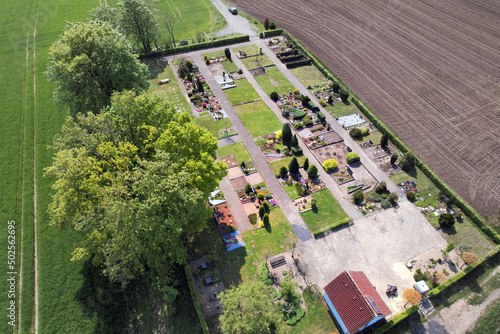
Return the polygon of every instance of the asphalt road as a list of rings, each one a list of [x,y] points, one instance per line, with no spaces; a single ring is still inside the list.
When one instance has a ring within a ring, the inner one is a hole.
[[[229,35],[234,33],[238,33],[251,36],[255,35],[256,33],[250,26],[249,22],[244,18],[239,15],[233,15],[228,11],[228,7],[219,0],[212,0],[212,2],[216,7],[222,14],[228,23],[228,26],[222,30],[216,33],[216,36],[222,36]]]

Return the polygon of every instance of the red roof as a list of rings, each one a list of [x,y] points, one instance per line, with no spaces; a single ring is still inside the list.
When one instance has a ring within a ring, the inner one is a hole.
[[[350,333],[354,333],[363,327],[376,317],[391,315],[391,311],[384,302],[366,277],[362,271],[344,271],[325,287],[325,291],[330,300]],[[377,312],[371,304],[369,299],[372,299],[381,312]]]

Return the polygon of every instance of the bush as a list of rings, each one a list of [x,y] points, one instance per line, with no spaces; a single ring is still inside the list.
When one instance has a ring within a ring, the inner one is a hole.
[[[300,94],[300,90],[298,89],[294,89],[293,92],[294,95],[299,95]]]
[[[303,155],[302,147],[301,149],[299,146],[295,146],[290,150],[292,150],[292,154],[296,156],[300,156]]]
[[[325,102],[322,98],[321,100],[320,98],[319,103],[322,107],[326,107],[327,105],[326,100]]]
[[[266,212],[265,207],[261,205],[259,208],[259,216],[262,217],[263,217]]]
[[[311,164],[307,170],[308,177],[312,179],[317,177],[318,175],[318,171],[317,167],[313,164],[312,166]]]
[[[290,117],[290,113],[288,109],[282,109],[282,115],[284,118],[288,118]]]
[[[340,88],[340,84],[338,82],[334,81],[332,81],[332,86],[331,86],[334,92],[337,93],[339,92]]]
[[[272,20],[269,24],[269,28],[270,30],[274,30],[276,29],[276,25]]]
[[[363,201],[364,197],[364,194],[362,188],[360,188],[353,193],[352,197],[355,203],[359,203]]]
[[[353,219],[351,217],[347,217],[343,219],[335,222],[334,223],[329,225],[325,228],[320,229],[312,232],[315,237],[316,237],[324,233],[325,230],[333,230],[337,228],[350,223]]]
[[[312,125],[313,123],[312,116],[308,114],[302,119],[302,121],[303,125],[307,127],[308,126]]]
[[[270,274],[269,269],[266,262],[262,262],[259,269],[259,275],[264,283],[268,286],[272,286],[272,281],[270,278]]]
[[[326,117],[325,116],[322,112],[318,112],[317,115],[316,115],[319,122],[322,123],[326,121]]]
[[[305,191],[301,184],[302,183],[295,183],[295,185],[294,185],[296,190],[299,197],[302,197],[304,195]]]
[[[390,162],[391,164],[395,164],[397,160],[399,155],[397,154],[399,153],[395,152],[393,153],[392,153]]]
[[[415,193],[414,193],[410,191],[411,192],[407,192],[406,195],[407,199],[411,202],[414,202],[415,200]]]
[[[349,97],[349,93],[345,88],[341,88],[340,91],[340,97],[343,102],[346,102],[347,101]]]
[[[316,208],[317,206],[317,200],[313,198],[311,201],[311,204],[312,208]]]
[[[336,160],[332,159],[328,159],[323,163],[323,167],[324,167],[326,171],[330,171],[335,170],[338,166],[338,162]]]
[[[361,130],[358,128],[353,128],[351,129],[350,129],[349,133],[351,137],[356,138],[360,138],[362,135]]]
[[[351,164],[355,162],[360,161],[360,158],[358,154],[354,152],[349,152],[346,157],[346,160],[348,164]]]
[[[242,73],[243,75],[243,70],[242,69],[238,69],[237,73],[241,75]]]
[[[290,162],[288,167],[290,174],[295,174],[299,173],[300,166],[295,156]]]
[[[309,162],[308,158],[306,158],[302,167],[307,173],[307,171],[310,165]]]
[[[229,48],[225,48],[224,53],[225,51],[225,55],[228,60],[231,60],[231,52]]]
[[[256,225],[258,221],[258,215],[255,213],[251,213],[253,214],[248,215],[248,218],[250,222],[252,225]]]
[[[441,213],[438,219],[438,224],[439,222],[440,227],[444,227],[453,226],[455,223],[455,219],[453,215],[449,213],[443,213],[442,215]]]
[[[382,136],[380,144],[383,148],[388,146],[388,143],[389,137],[387,133],[386,133]]]
[[[263,219],[263,223],[265,226],[269,225],[270,222],[269,215],[268,213],[265,213]]]
[[[270,206],[269,204],[265,199],[262,204],[262,208],[263,206],[265,210],[267,212],[269,212]]]
[[[279,97],[278,93],[274,91],[275,92],[271,92],[270,97],[273,101],[277,101],[279,98]]]
[[[245,186],[245,189],[244,190],[246,194],[250,194],[248,193],[252,192],[252,187],[248,182]]]
[[[390,194],[389,193],[388,199],[391,203],[395,203],[397,202],[399,198],[397,194],[394,192]]]
[[[288,174],[288,169],[284,166],[282,166],[279,171],[279,176],[283,178]]]
[[[384,186],[383,188],[380,184],[376,186],[375,191],[376,193],[381,194],[384,192],[385,192]]]
[[[182,46],[187,46],[189,44],[188,40],[184,39],[183,39],[179,41],[179,45]]]
[[[301,129],[305,126],[301,123],[303,122],[296,122],[295,124],[294,122],[294,127],[297,129]]]
[[[382,208],[386,209],[391,206],[391,202],[388,200],[383,200],[381,203]]]
[[[363,136],[367,136],[369,133],[369,129],[365,127],[360,127],[362,128],[359,128],[361,132],[362,137]]]
[[[413,152],[409,151],[402,156],[399,162],[399,166],[405,171],[407,171],[411,170],[415,168],[415,162],[416,164],[415,158],[415,154],[414,156]]]
[[[264,193],[261,192],[257,194],[257,198],[262,201],[266,198],[265,197]]]

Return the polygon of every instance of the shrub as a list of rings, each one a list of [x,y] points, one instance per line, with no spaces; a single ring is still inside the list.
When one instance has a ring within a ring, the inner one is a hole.
[[[275,92],[271,92],[270,97],[273,101],[277,101],[279,98],[279,97],[278,93],[274,91]]]
[[[301,183],[295,183],[295,185],[294,185],[296,189],[299,196],[299,197],[303,196],[305,192],[303,187],[302,187]]]
[[[323,163],[323,167],[324,167],[326,171],[330,171],[335,170],[338,166],[338,162],[336,160],[332,159],[328,159]]]
[[[283,144],[288,145],[289,145],[293,137],[292,131],[289,123],[288,122],[284,124],[283,123],[282,132],[282,138]]]
[[[237,73],[241,75],[242,73],[243,75],[243,70],[242,69],[238,69]]]
[[[288,118],[290,117],[290,113],[288,109],[282,109],[282,115],[284,118]]]
[[[312,178],[316,178],[318,175],[318,170],[317,168],[314,164],[310,166],[309,167],[307,170],[308,177],[312,179]]]
[[[274,30],[276,29],[276,25],[272,20],[269,24],[269,28],[270,30]]]
[[[296,122],[295,124],[294,122],[294,127],[297,129],[302,129],[304,125],[303,126],[302,122]]]
[[[407,171],[411,170],[415,168],[415,155],[412,153],[414,152],[409,151],[402,156],[399,162],[399,166],[405,171]]]
[[[388,199],[391,203],[395,203],[397,202],[399,198],[397,194],[394,192],[390,194],[389,193]]]
[[[270,222],[269,215],[268,213],[265,213],[263,218],[263,222],[265,226],[269,225]]]
[[[293,92],[294,95],[299,95],[300,94],[300,90],[298,89],[294,89]]]
[[[362,188],[360,188],[353,193],[352,197],[355,203],[359,203],[363,201],[364,197],[364,194]]]
[[[282,130],[281,130],[277,132],[276,134],[276,138],[279,142],[282,138]]]
[[[265,207],[261,205],[259,208],[259,216],[262,217],[263,217],[266,212],[265,208],[263,208]]]
[[[406,195],[407,199],[411,202],[414,202],[415,200],[415,193],[414,193],[410,191],[411,192],[407,192]]]
[[[348,164],[351,164],[360,160],[360,158],[358,154],[354,152],[349,152],[346,157],[346,160]]]
[[[263,23],[265,30],[269,30],[269,28],[270,22],[268,18],[265,18],[264,22]]]
[[[327,104],[326,101],[325,102],[322,98],[321,100],[320,98],[319,103],[322,107],[326,107]]]
[[[265,200],[264,200],[262,204],[262,205],[266,211],[267,212],[268,212],[270,207],[269,203]]]
[[[365,127],[360,127],[362,128],[359,128],[361,132],[361,135],[364,136],[368,135],[369,133],[369,129]]]
[[[300,166],[295,156],[290,162],[288,167],[290,174],[295,174],[299,173],[299,170]]]
[[[248,182],[245,186],[245,193],[250,194],[248,193],[252,192],[252,187]]]
[[[340,89],[340,84],[338,82],[334,81],[332,83],[332,88],[335,93],[338,93]]]
[[[453,215],[449,213],[443,213],[442,215],[441,213],[438,219],[438,222],[441,228],[442,227],[446,227],[451,226],[455,224],[455,219]]]
[[[225,55],[228,60],[231,60],[231,53],[229,48],[225,48],[224,53],[225,51]]]
[[[302,167],[306,172],[307,172],[307,171],[309,167],[309,162],[308,158],[306,158]]]
[[[349,97],[349,93],[345,88],[341,88],[340,91],[340,97],[343,102],[346,102],[347,101]]]
[[[389,138],[388,133],[384,133],[381,139],[380,145],[382,146],[380,147],[386,147],[388,146],[388,142]]]
[[[299,147],[299,146],[295,146],[291,148],[293,155],[297,156],[301,156],[303,153],[302,148]]]
[[[256,225],[258,221],[258,215],[255,213],[251,213],[253,214],[248,215],[249,220],[252,225]]]
[[[311,204],[312,208],[316,208],[317,206],[317,200],[313,198],[311,201]]]
[[[392,153],[390,163],[393,164],[397,161],[398,157],[398,153],[397,152],[393,152],[395,153]]]
[[[351,128],[349,132],[350,136],[354,138],[358,138],[362,136],[361,130],[358,128]]]
[[[473,264],[479,261],[479,259],[477,255],[473,253],[469,252],[464,252],[462,255],[462,260],[468,265],[469,265]]]
[[[334,100],[333,99],[333,95],[330,95],[328,98],[328,104],[333,104]]]
[[[317,115],[316,115],[319,122],[322,123],[326,121],[326,117],[325,116],[322,112],[318,112]]]
[[[266,262],[263,262],[260,266],[259,271],[259,275],[264,283],[268,286],[272,286],[272,281],[270,278],[270,274],[269,269]]]
[[[287,170],[286,166],[282,166],[279,171],[279,176],[283,178],[288,174],[288,168]]]
[[[265,197],[264,193],[261,192],[257,194],[257,198],[262,201],[266,198]]]
[[[308,114],[302,119],[302,122],[304,126],[309,126],[313,124],[312,116]]]
[[[308,106],[311,100],[309,96],[303,95],[300,97],[302,104],[302,105],[305,109]]]
[[[179,45],[182,46],[187,46],[189,44],[188,40],[184,39],[183,39],[179,41]]]
[[[292,147],[298,146],[298,139],[295,133],[292,138],[291,143],[290,143]]]
[[[385,192],[384,186],[383,188],[380,184],[376,186],[375,191],[376,193],[380,194],[384,192]]]
[[[382,208],[386,209],[391,206],[391,202],[388,200],[383,200],[381,203]]]

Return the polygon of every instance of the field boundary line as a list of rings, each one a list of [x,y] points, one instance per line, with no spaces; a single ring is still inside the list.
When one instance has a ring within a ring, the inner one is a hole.
[[[177,6],[173,0],[172,1],[173,4],[177,10],[179,14],[179,15],[183,21],[184,22],[186,22]]]

